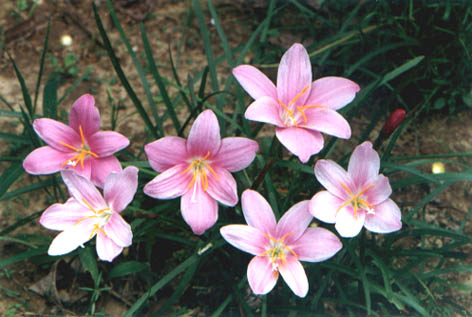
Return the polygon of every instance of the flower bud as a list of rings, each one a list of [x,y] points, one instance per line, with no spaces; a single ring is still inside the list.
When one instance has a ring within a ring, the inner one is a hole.
[[[406,111],[403,109],[396,109],[391,115],[386,122],[383,127],[381,133],[385,138],[390,136],[397,128],[403,121],[406,115]]]

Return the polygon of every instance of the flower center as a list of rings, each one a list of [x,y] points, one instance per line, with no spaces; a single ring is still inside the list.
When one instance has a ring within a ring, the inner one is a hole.
[[[96,218],[97,220],[95,224],[94,222],[94,227],[90,235],[89,240],[96,234],[94,233],[100,232],[106,236],[106,234],[102,228],[109,220],[112,214],[112,212],[110,208],[100,209],[102,210],[96,210],[83,198],[82,200],[86,205],[94,214],[89,216],[86,216],[78,220],[75,224],[76,225],[81,222],[87,219]]]
[[[362,195],[364,192],[373,187],[374,187],[374,185],[370,185],[361,190],[358,194],[354,195],[350,189],[345,184],[341,183],[341,186],[346,190],[350,197],[347,201],[342,204],[340,208],[338,208],[337,212],[338,212],[343,208],[349,204],[354,207],[354,214],[356,221],[357,219],[357,210],[360,209],[366,209],[368,213],[375,213],[374,210],[374,206],[365,200]]]
[[[304,124],[308,122],[305,112],[306,109],[314,108],[318,108],[327,109],[326,107],[320,105],[316,105],[296,106],[294,110],[292,107],[295,103],[310,87],[310,85],[306,85],[302,90],[299,94],[297,94],[286,106],[281,100],[277,100],[279,104],[283,107],[285,116],[286,117],[281,119],[283,120],[285,125],[289,127],[293,126],[298,127],[298,123],[300,116],[303,118]]]
[[[290,248],[285,245],[284,242],[285,238],[291,235],[292,232],[285,234],[281,239],[276,239],[269,235],[264,234],[270,241],[270,248],[258,256],[269,256],[271,263],[272,263],[273,271],[278,271],[279,261],[285,264],[286,262],[286,254],[290,253],[297,258],[297,254]]]
[[[77,153],[77,154],[68,160],[63,163],[62,162],[62,166],[66,166],[64,165],[75,167],[79,162],[83,170],[84,166],[84,161],[88,156],[92,156],[96,158],[100,157],[99,156],[93,152],[91,152],[89,146],[86,144],[85,139],[81,125],[79,125],[79,130],[81,139],[81,143],[80,148],[73,146],[63,142],[58,142],[62,145],[68,148]]]
[[[208,188],[208,176],[207,171],[213,174],[218,181],[220,179],[214,170],[206,161],[210,155],[210,152],[206,152],[208,153],[202,158],[198,159],[193,159],[191,163],[189,164],[188,168],[184,170],[181,174],[184,174],[192,170],[193,170],[193,176],[191,181],[187,189],[193,188],[192,187],[197,180],[199,180],[202,186],[202,188],[205,192]]]

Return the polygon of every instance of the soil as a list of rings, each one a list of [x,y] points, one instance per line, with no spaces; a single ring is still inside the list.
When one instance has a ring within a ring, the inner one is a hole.
[[[58,112],[64,120],[73,101],[85,93],[92,93],[101,112],[103,129],[111,129],[110,115],[111,109],[107,93],[108,89],[114,104],[119,106],[116,131],[132,137],[130,151],[137,153],[148,137],[142,130],[142,122],[126,92],[119,83],[109,59],[101,45],[95,24],[90,0],[71,0],[41,1],[30,16],[27,11],[19,11],[16,0],[5,0],[0,6],[0,26],[3,33],[3,49],[0,53],[0,94],[19,111],[23,102],[21,89],[7,54],[11,55],[24,77],[29,91],[34,92],[49,16],[51,20],[51,27],[48,51],[43,78],[43,84],[51,73],[58,70],[68,74],[59,90],[59,96],[63,95],[80,75],[90,68],[89,80],[81,82],[60,105]],[[148,13],[153,17],[146,21],[146,28],[154,56],[164,77],[173,78],[168,55],[168,46],[176,59],[178,74],[184,83],[189,75],[195,74],[207,64],[198,26],[195,19],[188,27],[184,27],[190,7],[187,1],[167,0],[115,1],[118,16],[138,57],[144,54],[138,24]],[[60,314],[75,315],[73,309],[69,310],[58,304],[58,300],[76,301],[80,305],[88,305],[81,300],[88,294],[67,292],[78,285],[64,277],[64,266],[74,267],[74,263],[58,263],[53,273],[67,280],[68,286],[58,285],[53,295],[38,290],[51,271],[38,269],[38,265],[23,261],[0,271],[0,311],[7,315],[28,314]],[[400,138],[394,151],[396,156],[458,152],[472,152],[472,111],[458,113],[453,117],[437,114],[431,116],[426,120],[417,121]],[[451,229],[456,229],[471,211],[472,182],[459,182],[451,186],[430,203],[424,216],[427,221]],[[49,206],[52,202],[39,191],[24,197],[0,202],[0,231],[16,222],[19,218],[29,216]],[[145,100],[139,78],[131,59],[110,20],[105,1],[94,0],[99,7],[99,11],[122,66],[136,92]],[[246,8],[242,8],[241,2],[218,1],[218,8],[229,42],[235,45],[245,42],[252,26],[243,23],[229,23],[239,19]],[[103,310],[110,315],[120,315],[127,310],[126,297],[107,295],[99,300],[97,311]],[[431,192],[432,188],[417,185],[393,193],[394,201],[417,202]],[[12,123],[11,119],[0,116],[0,132],[21,133],[21,126]],[[25,234],[54,235],[34,221],[20,229]],[[21,248],[12,243],[0,241],[1,259],[11,256]],[[453,273],[448,278],[472,285],[472,273]],[[455,296],[472,310],[472,294],[459,291]],[[32,177],[25,174],[11,189],[18,188],[34,182]],[[69,54],[77,60],[68,68],[64,66],[64,56]],[[71,46],[62,46],[61,39],[66,34],[72,38]],[[224,64],[219,71],[219,76],[226,77],[230,75],[229,69]],[[367,119],[360,117],[353,123],[353,127],[366,125]],[[213,39],[218,39],[216,32],[208,16],[208,25]],[[42,87],[38,99],[38,113],[42,113]],[[472,226],[469,219],[463,231],[470,235],[472,231]],[[166,133],[175,134],[170,121],[165,127]],[[285,37],[279,40],[289,46],[294,39]],[[219,43],[213,46],[216,56],[222,53]],[[12,145],[0,139],[0,148],[6,148]],[[457,171],[457,166],[445,165],[446,171]],[[355,136],[346,145],[356,145],[358,141]],[[380,126],[371,135],[371,140],[376,139]],[[1,173],[9,165],[2,161],[0,168]],[[180,117],[186,114],[182,105],[178,110]],[[156,85],[152,85],[153,95],[159,95]],[[430,172],[431,164],[426,164],[423,168],[425,172]],[[472,160],[467,157],[461,160],[471,166]],[[411,207],[406,202],[402,208],[405,213]],[[472,252],[465,250],[469,253],[468,263],[472,264]],[[52,56],[58,61],[58,65],[53,65]],[[165,109],[162,104],[161,115]],[[442,241],[430,241],[437,244]]]

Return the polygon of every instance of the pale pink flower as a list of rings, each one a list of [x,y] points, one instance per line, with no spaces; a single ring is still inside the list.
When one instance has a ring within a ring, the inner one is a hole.
[[[306,274],[300,261],[315,262],[320,262],[328,259],[337,253],[342,247],[340,240],[331,232],[322,228],[307,228],[313,218],[308,210],[309,200],[300,202],[291,207],[277,223],[270,205],[258,192],[251,190],[245,190],[241,197],[243,214],[248,225],[229,225],[222,227],[220,231],[224,239],[233,246],[256,256],[248,264],[247,276],[250,287],[255,294],[265,294],[271,291],[277,282],[279,272],[294,293],[300,297],[305,297],[309,288]]]
[[[388,178],[381,174],[379,176],[380,160],[378,154],[372,147],[371,143],[367,141],[355,148],[350,158],[347,172],[332,160],[318,160],[314,169],[317,180],[328,190],[319,192],[311,199],[309,208],[312,215],[322,221],[329,223],[335,223],[335,227],[342,237],[354,237],[360,232],[363,226],[370,231],[380,233],[388,233],[402,229],[400,208],[389,198],[392,192]]]
[[[36,119],[33,123],[34,130],[48,145],[36,149],[25,158],[23,166],[28,173],[36,175],[45,174],[51,174],[62,170],[71,169],[91,180],[96,186],[103,187],[107,175],[113,171],[118,172],[122,170],[120,163],[113,154],[129,145],[129,140],[121,134],[111,131],[98,131],[100,126],[100,117],[98,109],[94,106],[95,100],[90,94],[85,94],[75,101],[69,115],[69,126],[61,122],[46,118]]]
[[[123,248],[132,245],[132,233],[130,225],[121,217],[120,213],[132,201],[138,185],[138,169],[132,165],[119,172],[111,172],[104,183],[104,198],[90,181],[72,170],[65,170],[60,173],[72,197],[63,204],[57,203],[47,208],[40,218],[40,224],[49,229],[63,231],[53,239],[48,251],[48,255],[61,255],[69,253],[93,238],[97,236],[96,245],[97,253],[100,259],[106,261],[111,261],[122,252]]]
[[[258,149],[258,145],[255,141],[241,137],[230,137],[221,139],[217,118],[211,110],[206,110],[197,117],[189,133],[188,140],[173,136],[165,137],[146,145],[145,150],[152,168],[161,173],[144,187],[144,191],[147,195],[159,199],[171,199],[181,196],[181,210],[183,218],[192,229],[195,234],[202,234],[217,221],[218,213],[218,206],[217,201],[228,206],[233,206],[238,202],[237,187],[236,182],[230,172],[235,172],[246,168],[253,160]]]
[[[307,162],[311,155],[318,153],[323,147],[324,141],[320,132],[346,139],[350,138],[351,130],[347,121],[335,111],[351,102],[360,88],[357,84],[345,78],[337,77],[323,77],[312,82],[312,70],[310,60],[306,50],[301,44],[294,44],[282,57],[279,65],[277,77],[277,87],[261,72],[253,66],[247,65],[241,65],[233,69],[233,74],[244,89],[255,100],[248,108],[245,113],[246,119],[272,124],[276,126],[275,132],[278,139],[288,150],[297,156],[303,163]]]

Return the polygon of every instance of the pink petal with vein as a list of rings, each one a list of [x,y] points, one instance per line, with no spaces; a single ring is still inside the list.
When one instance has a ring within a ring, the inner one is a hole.
[[[342,248],[342,244],[338,237],[327,229],[321,228],[308,228],[305,232],[296,242],[292,249],[298,255],[298,260],[312,262],[319,262],[324,261],[332,257]]]
[[[219,166],[228,170],[231,172],[235,172],[243,169],[250,165],[254,159],[259,148],[258,143],[254,141],[247,138],[241,137],[230,137],[222,139],[222,140],[220,149],[216,157],[212,161],[211,165]]]
[[[120,214],[113,212],[105,226],[102,228],[108,237],[113,240],[113,242],[119,246],[123,247],[127,247],[131,245],[133,236],[130,225],[122,218]]]
[[[305,297],[308,291],[309,286],[307,277],[303,267],[301,263],[293,256],[288,255],[285,263],[279,263],[279,271],[282,276],[284,280],[290,288],[297,296],[301,297]]]
[[[72,108],[69,115],[69,124],[73,129],[79,133],[79,125],[81,125],[84,135],[88,136],[98,131],[100,126],[100,117],[98,108],[94,106],[95,102],[94,98],[89,94],[85,94],[80,97],[73,103]]]
[[[248,189],[243,192],[241,196],[242,208],[243,213],[246,221],[249,226],[259,229],[263,233],[272,235],[276,229],[276,220],[271,207],[262,195],[257,192],[253,190]]]
[[[367,199],[368,202],[373,205],[376,205],[381,203],[388,199],[392,192],[391,186],[390,186],[388,178],[381,174],[377,176],[377,178],[374,183],[374,187],[369,189],[363,194]]]
[[[334,136],[339,138],[348,139],[351,137],[351,130],[348,122],[340,114],[333,110],[329,109],[312,108],[305,110],[305,114],[307,118],[307,123],[302,122],[300,126],[314,130]]]
[[[108,237],[104,234],[100,232],[97,235],[96,246],[97,254],[100,259],[101,260],[111,262],[122,252],[123,248],[115,243],[112,239]]]
[[[255,255],[260,255],[266,251],[269,246],[269,242],[267,237],[261,232],[257,229],[250,226],[244,225],[228,225],[220,228],[220,232],[223,237],[228,243],[237,248],[245,252]]]
[[[191,181],[193,175],[191,171],[183,173],[187,168],[189,164],[179,164],[160,174],[144,186],[144,193],[154,198],[161,199],[172,199],[180,196],[186,193],[189,189],[189,185]]]
[[[33,126],[36,133],[48,144],[57,150],[64,152],[69,152],[73,151],[73,150],[59,143],[62,142],[74,147],[80,148],[81,140],[80,135],[70,127],[58,121],[46,118],[40,118],[42,119],[37,119],[33,122]]]
[[[362,228],[364,224],[366,216],[366,212],[364,210],[360,209],[357,210],[357,218],[355,218],[354,213],[354,209],[349,205],[341,209],[337,214],[335,227],[339,234],[343,237],[348,238],[353,237],[358,235]]]
[[[181,197],[181,209],[182,215],[185,221],[192,229],[193,233],[198,235],[202,234],[216,223],[218,216],[218,203],[211,196],[204,192],[200,183],[196,182],[190,190]]]
[[[261,97],[256,100],[250,104],[245,113],[245,118],[249,120],[260,122],[268,123],[283,128],[284,124],[280,117],[282,109],[280,105],[276,100],[271,97]]]
[[[278,98],[286,105],[300,93],[301,93],[304,88],[311,85],[312,77],[311,65],[309,57],[305,48],[301,44],[297,43],[291,46],[284,54],[281,59],[278,70],[277,79],[277,90]],[[308,96],[310,91],[308,90],[298,98],[296,105],[303,105]]]
[[[173,136],[169,136],[157,140],[149,144],[145,145],[145,151],[148,158],[150,164],[153,169],[159,172],[162,172],[170,168],[175,165],[185,162],[188,157],[187,152],[186,144],[186,140],[180,137]]]
[[[57,203],[50,206],[43,212],[39,221],[41,225],[48,229],[52,230],[56,230],[63,231],[68,229],[74,226],[78,221],[84,217],[89,216],[94,214],[89,208],[86,208],[81,204],[76,201],[75,198],[70,198],[63,204]]]
[[[127,206],[133,199],[137,189],[138,183],[138,169],[133,166],[129,166],[122,171],[118,173],[114,172],[110,173],[106,180],[104,187],[104,196],[105,200],[111,208],[114,211],[118,213],[125,209]]]
[[[298,203],[292,206],[282,217],[279,221],[277,225],[276,238],[281,238],[288,234],[290,234],[284,239],[285,243],[289,244],[293,241],[296,241],[303,233],[307,228],[312,221],[313,217],[308,210],[309,201],[305,200]]]
[[[48,254],[52,256],[63,255],[68,253],[74,250],[85,243],[90,240],[90,236],[94,226],[95,218],[90,218],[82,221],[73,226],[66,230],[58,234],[53,240],[48,250]]]
[[[339,198],[343,200],[349,199],[349,196],[346,190],[341,184],[343,184],[352,190],[353,186],[353,182],[350,176],[343,168],[333,161],[329,160],[318,160],[315,166],[314,172],[317,179],[328,191]]]
[[[313,216],[321,221],[328,223],[336,223],[336,216],[338,209],[343,205],[344,201],[327,191],[320,191],[314,195],[310,201],[309,206],[309,211]]]
[[[252,66],[248,65],[240,65],[232,70],[233,74],[239,83],[244,89],[253,99],[257,99],[262,97],[267,96],[277,99],[277,91],[275,86],[269,78],[264,74],[256,68]]]
[[[294,127],[288,128],[276,128],[276,135],[278,139],[290,152],[299,157],[299,158],[302,163],[306,163],[312,155],[317,154],[323,147],[324,142],[322,137],[320,133],[316,131],[312,131],[307,129]]]
[[[73,152],[65,152],[59,151],[50,146],[42,146],[44,147],[37,148],[26,157],[23,163],[23,166],[26,171],[27,172],[34,175],[51,174],[59,171],[63,169],[63,163],[66,162],[75,155]]]
[[[120,163],[118,159],[114,156],[110,156],[96,159],[94,158],[90,158],[85,162],[90,162],[91,170],[90,178],[93,183],[100,188],[104,188],[105,181],[108,176],[111,172],[121,172],[122,168]]]
[[[99,131],[89,136],[87,140],[90,147],[91,152],[95,153],[100,157],[104,157],[109,156],[125,148],[129,145],[129,140],[121,134],[113,131]]]
[[[221,141],[219,124],[216,115],[210,110],[205,110],[197,117],[191,128],[187,141],[187,151],[190,156],[202,157],[206,156],[208,152],[212,155],[216,155],[220,147]]]
[[[247,276],[249,284],[253,292],[257,295],[262,295],[266,294],[271,291],[274,287],[277,281],[278,277],[278,272],[272,270],[272,264],[267,256],[261,257],[255,256],[250,262],[248,266],[247,272]]]
[[[348,79],[340,77],[324,77],[313,81],[310,94],[305,103],[308,105],[321,105],[336,110],[341,108],[350,103],[355,98],[355,94],[361,89],[358,85],[352,81]]]
[[[354,182],[360,186],[365,185],[371,180],[376,178],[379,172],[380,166],[380,159],[376,151],[372,148],[372,144],[367,141],[359,145],[355,148],[350,158],[348,168],[348,172],[351,176]]]
[[[380,204],[375,206],[375,214],[368,214],[366,217],[364,226],[370,231],[380,233],[388,233],[396,231],[401,229],[402,225],[401,220],[401,212],[398,206],[390,199],[389,199],[384,202]]]
[[[218,177],[217,179],[207,168],[207,172],[208,187],[206,192],[214,199],[223,204],[228,206],[232,206],[236,205],[238,201],[237,186],[236,182],[232,175],[225,169],[214,166],[213,169]]]
[[[61,172],[63,180],[66,185],[68,189],[70,194],[81,204],[86,208],[88,207],[84,200],[92,207],[97,211],[108,207],[102,196],[95,186],[86,178],[80,175],[73,171],[69,170],[65,170]]]

